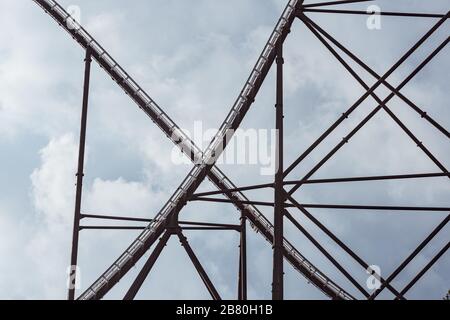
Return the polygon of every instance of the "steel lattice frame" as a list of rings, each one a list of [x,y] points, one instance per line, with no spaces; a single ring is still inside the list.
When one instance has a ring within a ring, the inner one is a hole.
[[[449,36],[438,46],[395,88],[386,79],[391,75],[447,21],[450,12],[441,14],[394,12],[380,12],[383,16],[437,19],[433,27],[384,74],[380,75],[307,16],[308,12],[336,14],[365,15],[366,11],[333,9],[343,4],[374,1],[370,0],[353,0],[333,1],[304,5],[302,0],[290,0],[278,22],[255,66],[225,121],[207,149],[202,151],[194,143],[85,29],[80,25],[55,0],[33,0],[63,27],[86,51],[85,74],[74,223],[71,265],[77,266],[78,242],[79,232],[84,229],[107,229],[142,230],[141,234],[121,256],[84,292],[80,295],[79,299],[101,299],[152,246],[157,244],[124,298],[133,300],[172,234],[178,237],[213,299],[220,299],[220,295],[197,258],[182,230],[232,230],[240,233],[240,250],[238,299],[247,300],[246,231],[247,221],[273,245],[273,274],[272,293],[273,299],[283,299],[283,259],[287,261],[321,291],[332,299],[356,299],[320,271],[284,238],[283,223],[286,218],[321,252],[366,299],[374,299],[386,288],[392,292],[397,299],[405,299],[405,295],[415,284],[449,248],[450,242],[400,291],[390,284],[448,223],[449,214],[386,279],[380,278],[381,288],[370,294],[294,217],[289,209],[296,209],[327,235],[366,270],[369,264],[343,242],[307,209],[313,208],[381,210],[396,211],[423,211],[450,212],[450,207],[425,207],[313,204],[300,203],[292,196],[302,185],[405,179],[420,179],[434,177],[450,177],[447,169],[397,116],[387,104],[394,96],[401,100],[448,139],[450,135],[447,130],[401,92],[402,88],[422,70],[449,42]],[[86,214],[82,213],[81,204],[91,59],[95,60],[152,120],[195,164],[192,170],[162,209],[153,219],[148,219]],[[295,19],[299,19],[345,68],[365,90],[364,94],[346,111],[285,170],[283,166],[283,44]],[[319,169],[371,119],[380,111],[384,111],[428,157],[441,171],[436,173],[351,177],[327,179],[311,179],[312,175]],[[271,67],[275,62],[277,71],[276,128],[279,132],[277,144],[278,164],[274,182],[252,186],[238,187],[215,166],[215,162],[227,145],[231,133],[237,129],[253,102]],[[287,180],[288,176],[308,155],[361,105],[370,95],[378,104],[357,126],[304,176],[296,180]],[[231,203],[241,212],[241,221],[238,225],[179,221],[179,212],[190,201],[205,201]],[[142,222],[148,223],[147,227],[113,227],[80,225],[81,219],[95,219]],[[251,201],[244,195],[243,191],[272,188],[274,192],[274,202]],[[377,80],[373,85],[369,86],[335,49],[343,53]],[[218,191],[195,193],[198,187],[206,177],[217,186]],[[258,210],[258,206],[274,207],[274,225]],[[382,85],[392,93],[382,100],[374,91]],[[70,288],[68,298],[75,299],[75,288]],[[215,195],[225,195],[227,199],[211,197]]]

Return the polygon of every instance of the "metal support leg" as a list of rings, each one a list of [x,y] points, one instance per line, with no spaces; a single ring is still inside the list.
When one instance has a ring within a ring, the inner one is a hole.
[[[427,264],[401,292],[402,296],[406,294],[421,278],[447,251],[450,247],[450,242],[448,242],[444,248],[440,250],[436,256]],[[395,300],[399,300],[398,296]]]
[[[246,227],[246,220],[247,220],[246,216],[242,213],[241,218],[240,241],[239,269],[238,295],[238,300],[247,300],[247,260]]]
[[[160,239],[157,245],[147,261],[141,270],[137,277],[128,291],[124,297],[124,300],[133,300],[140,289],[143,283],[154,265],[156,261],[159,257],[163,249],[166,245],[168,241],[172,234],[170,231],[166,231]]]
[[[274,217],[273,269],[272,296],[273,300],[283,300],[283,237],[284,239],[283,232],[284,199],[283,186],[283,62],[283,48],[280,44],[278,51],[276,60],[277,70],[276,99],[276,119],[277,141],[276,149],[277,154],[275,180],[275,192],[274,196],[275,200]]]
[[[290,197],[286,191],[286,198],[290,200],[302,213],[320,229],[326,234],[340,247],[347,253],[366,270],[369,268],[369,264],[367,263],[352,250],[342,241],[316,218],[307,210],[300,204],[291,196]],[[381,284],[386,283],[386,287],[395,295],[400,298],[404,298],[393,286],[386,282],[384,278],[380,277]]]
[[[351,274],[343,268],[341,264],[335,259],[333,257],[310,233],[296,220],[292,216],[286,209],[285,211],[285,215],[287,219],[291,221],[304,236],[309,239],[320,252],[348,279],[367,299],[369,297],[369,293],[363,288]]]
[[[85,152],[86,130],[88,105],[91,60],[91,48],[86,50],[85,64],[84,85],[81,122],[79,148],[78,167],[76,177],[77,175],[76,190],[76,196],[74,218],[72,244],[70,270],[69,278],[70,277],[68,292],[68,300],[74,300],[76,283],[77,262],[78,254],[79,230],[81,215],[81,209],[82,187],[84,172],[84,156]]]
[[[186,237],[184,235],[180,229],[176,231],[176,232],[182,245],[186,251],[189,257],[193,263],[202,280],[207,288],[207,289],[214,300],[221,300],[221,298],[218,292],[212,283],[206,272],[193,251],[188,242]]]
[[[382,284],[380,288],[375,291],[370,297],[370,301],[371,300],[375,299],[379,294],[386,286],[388,284],[411,262],[428,243],[445,227],[450,220],[450,215],[447,216],[430,234],[401,264],[386,280],[386,282]]]

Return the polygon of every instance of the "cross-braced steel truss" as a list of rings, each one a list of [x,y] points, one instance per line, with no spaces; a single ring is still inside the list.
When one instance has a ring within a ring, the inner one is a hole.
[[[330,230],[327,226],[310,212],[310,208],[322,208],[339,210],[360,210],[450,212],[449,207],[421,207],[413,206],[318,204],[302,203],[295,199],[294,193],[307,184],[333,184],[368,181],[419,179],[450,176],[446,168],[402,121],[388,104],[394,97],[399,99],[448,139],[450,134],[440,123],[400,91],[436,56],[445,48],[449,41],[448,35],[397,87],[386,80],[421,47],[427,44],[430,37],[446,24],[450,12],[437,14],[404,12],[379,12],[382,16],[418,19],[435,19],[435,24],[387,71],[380,75],[310,18],[307,13],[354,15],[367,15],[366,11],[338,9],[339,5],[362,2],[373,2],[373,0],[349,0],[304,4],[302,0],[290,0],[284,10],[242,90],[217,134],[205,150],[201,150],[86,30],[73,19],[55,0],[33,0],[38,4],[68,32],[86,50],[84,91],[82,114],[71,264],[77,266],[78,240],[80,230],[105,229],[142,230],[141,234],[113,264],[90,286],[80,295],[78,299],[101,299],[122,278],[154,244],[153,251],[124,297],[131,300],[135,297],[171,236],[177,236],[213,299],[220,299],[220,295],[188,242],[182,230],[230,230],[240,233],[240,252],[238,282],[238,299],[247,300],[247,261],[246,226],[248,222],[273,245],[273,274],[272,293],[273,299],[283,299],[283,263],[285,259],[311,283],[332,299],[355,299],[352,295],[319,270],[298,251],[284,236],[283,225],[287,218],[366,299],[374,299],[386,288],[398,299],[405,299],[405,295],[449,248],[449,241],[426,266],[402,289],[393,287],[392,282],[449,222],[449,214],[387,278],[379,277],[381,286],[373,292],[368,292],[337,260],[295,217],[293,210],[298,211],[314,224],[363,268],[369,270],[369,264]],[[191,159],[194,165],[191,171],[157,215],[152,219],[86,214],[82,212],[81,205],[90,69],[93,58],[171,140]],[[326,130],[287,168],[283,168],[283,44],[291,30],[291,26],[296,19],[302,22],[366,92]],[[347,177],[324,179],[312,179],[313,175],[347,143],[382,109],[438,168],[440,172],[393,175]],[[273,183],[237,187],[215,164],[254,101],[271,67],[275,62],[277,75],[276,89],[277,169]],[[370,96],[377,103],[373,110],[300,179],[290,180],[288,176]],[[241,212],[239,225],[183,221],[179,221],[179,213],[187,203],[195,201],[231,203]],[[86,219],[144,222],[147,226],[90,226],[79,223]],[[247,198],[243,192],[267,188],[274,189],[274,202],[253,201]],[[373,84],[369,85],[345,59],[351,60],[376,80]],[[218,191],[195,193],[205,177],[214,183]],[[259,206],[274,207],[274,225],[258,210]],[[390,93],[383,99],[375,92],[378,87],[387,88]],[[75,288],[69,288],[69,299],[75,299]],[[218,198],[213,195],[223,195],[227,198]]]

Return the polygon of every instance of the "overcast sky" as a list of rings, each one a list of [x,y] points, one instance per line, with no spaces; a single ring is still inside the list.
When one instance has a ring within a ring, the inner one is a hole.
[[[66,295],[66,271],[69,261],[75,190],[75,178],[85,52],[32,0],[3,0],[0,15],[0,40],[0,232],[0,299],[64,299]],[[80,6],[82,24],[159,104],[180,127],[192,131],[196,121],[202,121],[203,128],[218,128],[229,111],[285,5],[286,0],[183,0],[138,0],[125,2],[114,0],[60,0],[62,7]],[[171,160],[172,143],[94,62],[92,70],[83,205],[83,212],[153,218],[190,169],[189,165],[174,165]],[[285,110],[286,150],[285,163],[286,167],[365,92],[362,88],[298,19],[285,45]],[[318,209],[310,211],[370,264],[379,265],[386,278],[447,214],[434,212],[338,211]],[[440,170],[384,112],[380,111],[354,138],[315,174],[314,178],[435,172]],[[366,17],[322,14],[308,14],[317,22],[380,74],[384,74],[437,20],[431,19],[382,17],[380,30],[367,30]],[[450,206],[450,188],[447,177],[419,180],[304,186],[294,195],[301,203],[316,203],[428,206]],[[137,297],[147,299],[174,298],[210,298],[178,240],[172,238]],[[238,235],[229,231],[185,233],[223,298],[234,299],[237,293]],[[448,47],[401,91],[446,128],[450,127],[448,99],[450,64]],[[81,231],[79,259],[82,289],[88,287],[128,246],[139,233],[131,231]],[[271,247],[259,234],[249,232],[249,297],[266,299],[271,297]],[[394,98],[388,105],[446,167],[450,166],[449,140],[398,99]],[[274,127],[275,78],[272,70],[241,126],[246,129],[270,129]],[[289,180],[300,179],[367,114],[376,106],[373,99],[367,99],[356,112],[299,167],[289,175]],[[447,253],[408,294],[408,298],[441,299],[450,287],[450,257]],[[286,222],[286,235],[302,254],[339,284],[358,297],[362,297],[302,235]],[[194,203],[183,209],[182,220],[238,223],[239,215],[231,205]],[[364,286],[367,278],[366,272],[298,212],[290,211]],[[389,80],[395,86],[449,35],[450,27],[448,20]],[[449,6],[449,0],[379,0],[374,2],[384,10],[445,13]],[[448,242],[449,225],[392,284],[399,290]],[[286,263],[286,299],[327,298]],[[261,175],[258,165],[223,165],[223,170],[238,185],[270,182],[273,177]],[[141,260],[106,298],[121,298],[142,265]],[[271,201],[272,190],[247,193],[253,199]],[[375,81],[360,69],[356,69],[370,85]],[[383,98],[390,92],[381,88],[375,92]],[[205,181],[201,190],[213,190],[214,186]],[[366,3],[346,7],[367,10]],[[271,221],[272,209],[262,208]],[[393,298],[386,289],[381,298]]]

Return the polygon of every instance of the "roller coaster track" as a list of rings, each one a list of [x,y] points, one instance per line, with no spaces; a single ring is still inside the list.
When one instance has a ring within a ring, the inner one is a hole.
[[[162,233],[170,217],[179,213],[186,203],[187,199],[193,194],[203,180],[207,177],[222,191],[237,188],[214,164],[216,159],[225,147],[227,134],[231,130],[237,129],[254,100],[260,87],[273,63],[276,53],[276,48],[286,38],[296,14],[296,7],[302,4],[302,0],[290,0],[285,8],[249,77],[227,117],[204,153],[194,143],[149,96],[94,38],[55,1],[51,0],[33,0],[79,43],[83,48],[91,50],[92,56],[106,72],[157,125],[195,164],[191,171],[153,220],[147,227],[125,251],[78,299],[86,300],[91,299],[101,299],[136,263],[147,251]],[[284,257],[298,271],[325,294],[333,299],[341,299],[350,300],[354,298],[313,265],[288,241],[284,238]],[[223,192],[237,208],[242,211],[251,222],[253,229],[262,234],[267,241],[273,243],[273,226],[267,219],[255,206],[242,204],[242,201],[249,201],[242,192]]]

